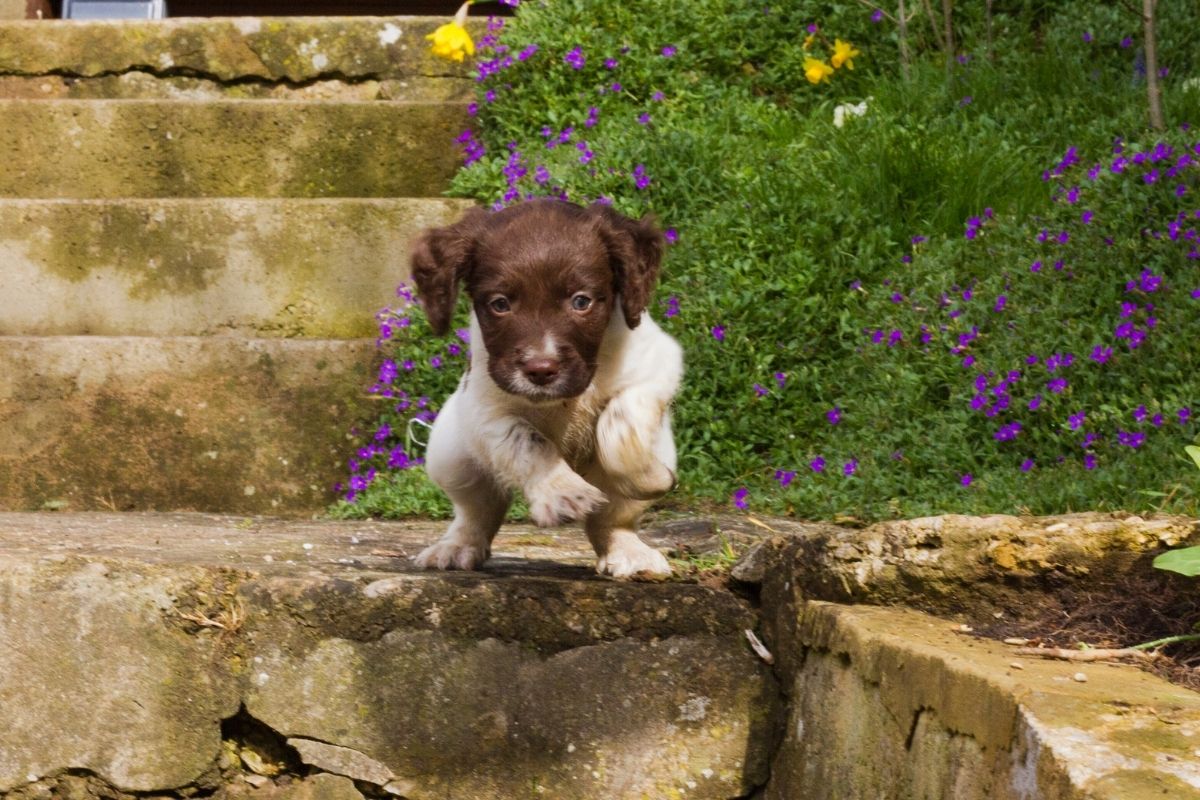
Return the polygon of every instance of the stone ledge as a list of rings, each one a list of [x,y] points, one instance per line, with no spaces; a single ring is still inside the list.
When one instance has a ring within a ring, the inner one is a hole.
[[[1083,665],[1015,657],[1000,643],[967,638],[951,623],[907,610],[810,602],[801,605],[794,639],[787,635],[776,646],[801,648],[805,654],[784,680],[784,691],[794,698],[780,751],[775,756],[768,800],[837,800],[848,797],[935,797],[959,800],[1075,800],[1149,800],[1153,798],[1200,798],[1200,695],[1172,685],[1129,666],[1109,664]]]
[[[396,301],[395,287],[407,277],[409,242],[424,227],[448,224],[473,204],[469,201],[434,198],[364,199],[219,199],[0,200],[0,335],[200,336],[217,334],[257,337],[358,338],[378,336],[373,312]]]
[[[144,791],[168,795],[200,789],[225,797],[278,797],[239,792],[242,769],[220,755],[235,735],[221,723],[236,718],[270,730],[283,748],[291,738],[299,760],[381,788],[380,781],[413,800],[447,797],[504,800],[534,792],[560,798],[741,797],[765,781],[777,701],[774,678],[744,643],[743,629],[754,624],[754,612],[731,594],[689,583],[632,584],[604,580],[576,562],[589,557],[583,535],[540,532],[531,551],[520,544],[533,534],[521,527],[504,532],[497,549],[516,554],[556,554],[561,560],[533,565],[503,559],[483,573],[415,573],[404,554],[437,536],[441,524],[318,523],[191,515],[0,515],[0,696],[13,697],[0,738],[0,796],[20,797],[37,785],[49,792],[64,769],[93,775],[118,795]]]
[[[0,509],[33,510],[37,508],[207,510],[309,515],[332,502],[332,485],[343,478],[352,428],[374,424],[378,412],[365,390],[376,374],[378,357],[373,340],[244,339],[229,337],[0,337]]]
[[[140,71],[151,75],[204,77],[212,80],[304,83],[331,76],[346,79],[406,79],[423,76],[467,77],[472,66],[470,62],[460,64],[433,56],[424,37],[447,20],[440,17],[304,17],[215,19],[183,18],[154,21],[0,21],[0,75],[57,75],[91,77]],[[477,36],[483,33],[483,21],[475,19],[469,23]]]
[[[0,169],[0,196],[30,198],[223,197],[421,197],[441,195],[461,161],[453,141],[468,120],[465,104],[438,102],[298,102],[274,100],[0,100],[0,150],[8,154]]]

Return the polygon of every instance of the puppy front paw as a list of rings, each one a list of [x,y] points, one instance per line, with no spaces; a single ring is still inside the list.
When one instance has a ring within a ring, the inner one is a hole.
[[[555,468],[547,477],[527,488],[525,494],[533,521],[540,527],[549,527],[582,518],[606,502],[607,498],[603,492],[590,484],[564,464]]]
[[[414,562],[417,567],[424,569],[453,570],[474,570],[481,566],[490,556],[490,551],[487,547],[462,543],[453,541],[441,540],[425,549],[414,558]]]
[[[649,577],[664,577],[672,575],[672,569],[666,557],[660,552],[644,543],[633,534],[614,541],[608,552],[598,558],[597,573],[610,575],[615,578],[629,578],[641,575]]]

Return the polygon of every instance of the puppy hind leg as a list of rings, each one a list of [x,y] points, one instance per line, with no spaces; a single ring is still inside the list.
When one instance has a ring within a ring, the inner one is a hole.
[[[585,522],[585,531],[597,555],[597,573],[610,575],[615,578],[630,578],[638,575],[665,576],[670,575],[672,571],[670,564],[662,553],[641,541],[636,532],[639,518],[650,502],[619,497],[612,497],[609,503],[589,516]]]

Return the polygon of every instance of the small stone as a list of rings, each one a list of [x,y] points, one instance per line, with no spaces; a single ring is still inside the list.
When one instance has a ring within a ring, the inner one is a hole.
[[[1073,675],[1073,679],[1077,682],[1087,682],[1088,678],[1086,674],[1081,672],[1078,672]]]
[[[384,786],[393,781],[393,772],[385,765],[354,749],[303,738],[294,737],[287,739],[287,744],[295,748],[305,763],[333,773],[380,786]]]
[[[269,778],[258,774],[245,774],[241,776],[243,781],[256,788],[260,788],[269,782]]]
[[[1025,668],[1024,665],[1019,662],[1011,662],[1009,666],[1013,669],[1019,670],[1023,670]]]

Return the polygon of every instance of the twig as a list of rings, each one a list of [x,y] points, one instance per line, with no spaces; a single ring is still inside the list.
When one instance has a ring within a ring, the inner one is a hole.
[[[1160,657],[1155,653],[1148,653],[1143,650],[1134,647],[1120,648],[1090,648],[1081,650],[1062,648],[1020,647],[1015,651],[1018,655],[1033,656],[1076,662],[1088,662],[1125,659],[1126,658],[1145,661],[1151,661]]]
[[[775,660],[773,654],[770,652],[759,638],[752,630],[746,629],[744,633],[753,651],[768,665],[773,665]]]

